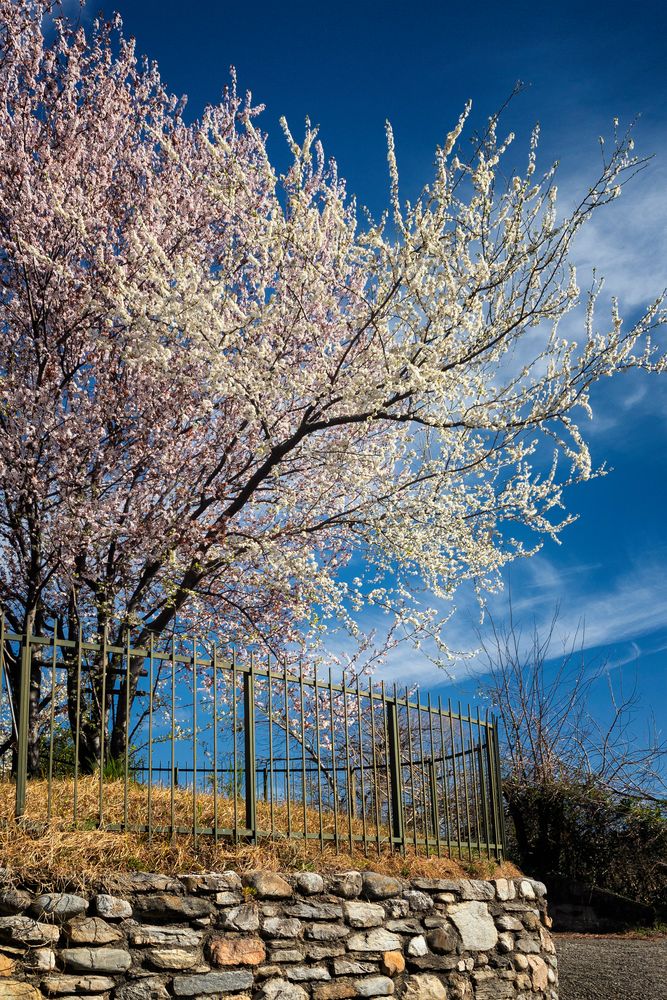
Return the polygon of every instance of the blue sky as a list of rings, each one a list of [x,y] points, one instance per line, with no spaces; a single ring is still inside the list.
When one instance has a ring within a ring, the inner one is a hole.
[[[128,34],[136,36],[139,50],[158,60],[164,80],[175,93],[188,93],[191,116],[219,97],[231,64],[236,65],[241,89],[251,88],[256,101],[268,105],[262,123],[271,136],[270,149],[278,164],[285,153],[277,119],[284,114],[297,134],[307,114],[320,128],[326,151],[335,156],[352,192],[377,215],[386,205],[388,191],[383,123],[389,117],[395,130],[403,196],[412,197],[430,176],[434,148],[452,126],[468,97],[474,101],[473,123],[480,123],[501,105],[519,78],[528,86],[511,104],[503,122],[519,136],[508,164],[524,165],[527,134],[538,119],[542,127],[541,159],[544,166],[556,157],[561,161],[560,188],[566,201],[587,185],[599,160],[598,135],[610,135],[614,115],[625,125],[640,115],[636,130],[638,152],[655,155],[648,168],[582,236],[575,253],[581,280],[594,263],[606,277],[608,290],[619,295],[622,310],[629,320],[667,283],[667,75],[664,57],[667,8],[659,2],[538,5],[517,2],[462,4],[364,2],[328,4],[237,4],[167,0],[116,0]],[[634,375],[603,385],[594,394],[595,420],[586,428],[596,462],[607,461],[612,472],[569,493],[569,508],[580,515],[559,546],[547,541],[541,555],[512,569],[514,601],[524,620],[547,621],[559,600],[563,634],[585,621],[584,641],[592,661],[608,660],[613,677],[637,675],[641,697],[667,735],[667,533],[664,526],[667,473],[667,389],[664,378]],[[460,670],[457,684],[443,686],[442,676],[411,658],[408,672],[433,688],[467,697],[476,687]],[[463,593],[451,633],[452,647],[474,648],[474,606]],[[399,657],[388,673],[405,680],[408,664]],[[497,615],[503,615],[504,599],[493,601]],[[85,18],[98,8],[90,3]]]

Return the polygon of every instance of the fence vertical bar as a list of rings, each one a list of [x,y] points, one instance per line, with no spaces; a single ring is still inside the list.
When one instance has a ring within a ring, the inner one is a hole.
[[[214,843],[218,843],[218,772],[217,768],[218,762],[218,700],[217,683],[218,679],[217,660],[217,643],[214,643],[213,649],[212,660],[213,698],[213,831]]]
[[[461,756],[463,772],[464,798],[466,813],[467,835],[469,860],[472,860],[472,843],[469,796],[466,759],[465,740],[462,713],[461,703],[458,701],[458,716],[461,744]]]
[[[286,773],[285,777],[286,785],[287,811],[287,817],[288,837],[291,837],[291,810],[290,787],[290,737],[289,704],[289,690],[288,671],[287,662],[284,665],[284,685],[285,719],[286,765]]]
[[[487,858],[491,860],[490,835],[490,826],[488,804],[487,782],[485,777],[483,756],[482,751],[482,728],[480,716],[479,705],[477,706],[476,721],[478,736],[478,758],[480,777],[480,792],[482,800],[486,844],[487,850]],[[488,726],[486,731],[487,743],[488,741]]]
[[[329,666],[328,677],[329,705],[330,717],[330,732],[331,746],[332,768],[333,794],[334,826],[334,839],[335,851],[338,852],[339,843],[338,822],[338,803],[337,772],[335,744],[334,707],[333,694],[332,671]]]
[[[393,850],[392,840],[391,807],[389,760],[389,741],[388,732],[387,703],[384,679],[380,682],[381,699],[382,703],[382,724],[384,739],[384,769],[386,793],[387,811],[387,822],[389,837],[389,844],[390,850]]]
[[[460,806],[459,799],[456,756],[456,745],[453,722],[453,715],[451,703],[451,699],[448,699],[448,710],[452,760],[452,769],[454,793],[457,834],[457,843],[459,858],[460,860],[462,853],[461,826]]]
[[[2,701],[2,694],[4,689],[5,673],[5,623],[4,612],[0,607],[0,708]],[[7,685],[7,690],[10,715],[12,715],[11,702],[11,694],[9,690],[9,685]]]
[[[400,737],[396,686],[394,684],[394,695],[393,700],[385,702],[388,732],[389,775],[391,784],[391,818],[390,825],[392,845],[397,842],[400,846],[401,852],[405,854],[405,839],[403,805],[402,774]]]
[[[0,607],[0,708],[2,701],[2,693],[6,685],[9,711],[12,721],[12,727],[14,735],[16,735],[16,730],[11,692],[8,678],[5,678],[5,623],[4,612]],[[4,773],[4,755],[3,757],[3,775]]]
[[[106,691],[108,644],[108,626],[105,622],[103,633],[101,656],[101,685],[100,708],[100,764],[99,789],[98,826],[102,827],[104,819],[104,783],[106,722]]]
[[[482,849],[480,834],[481,823],[480,820],[480,799],[481,778],[477,773],[477,766],[473,732],[472,714],[470,704],[467,707],[469,736],[470,740],[470,759],[474,793],[474,811],[477,835],[477,846],[478,854],[481,855]]]
[[[148,820],[148,838],[149,844],[152,840],[153,825],[152,822],[152,787],[153,777],[152,762],[153,740],[153,701],[154,679],[154,637],[152,632],[149,637],[149,708],[148,731],[148,793],[147,798]]]
[[[426,775],[424,749],[422,715],[420,692],[418,688],[417,693],[417,719],[419,734],[420,767],[421,773],[422,799],[422,810],[425,841],[426,857],[430,859],[429,824],[429,819],[426,800],[426,794],[427,780]]]
[[[345,681],[345,672],[343,669],[342,674],[343,707],[345,742],[346,766],[347,800],[348,812],[348,831],[350,852],[352,855],[354,842],[353,823],[352,783],[350,757],[349,727],[347,705],[347,689]]]
[[[431,788],[430,786],[432,819],[436,841],[436,846],[438,857],[441,857],[441,849],[440,828],[438,802],[438,790],[434,744],[433,721],[433,709],[430,691],[427,697],[431,756],[430,769]]]
[[[238,680],[237,673],[236,648],[232,652],[232,712],[233,734],[232,784],[233,804],[233,816],[234,822],[233,839],[235,844],[238,844],[238,797],[237,778],[238,774],[237,737],[237,728],[238,724],[237,711],[237,686]]]
[[[130,628],[126,629],[126,665],[125,688],[125,735],[124,758],[124,828],[127,832],[129,820],[129,753],[130,731],[130,709],[131,661]]]
[[[381,853],[380,826],[380,820],[378,788],[377,757],[375,731],[375,710],[372,686],[372,681],[369,677],[369,693],[371,728],[372,762],[373,774],[373,797],[375,809],[376,833],[376,843],[378,858]]]
[[[357,672],[356,683],[357,713],[357,718],[359,742],[359,759],[361,791],[362,825],[363,845],[364,855],[368,855],[367,825],[366,818],[365,782],[364,767],[363,731],[361,709],[361,695],[359,674]]]
[[[451,819],[449,803],[449,792],[448,777],[445,762],[445,752],[443,712],[441,694],[438,698],[439,723],[441,743],[441,750],[443,774],[443,793],[445,812],[445,819],[447,831],[447,846],[448,854],[451,858]]]
[[[505,815],[502,794],[502,778],[500,764],[499,744],[498,735],[498,718],[494,715],[493,720],[492,741],[493,753],[495,761],[495,789],[493,797],[497,807],[499,820],[499,828],[496,833],[496,855],[500,860],[505,855],[506,849]],[[500,850],[498,850],[498,843],[499,842]]]
[[[52,793],[54,750],[55,706],[56,688],[57,644],[58,628],[57,621],[54,622],[53,637],[53,648],[51,668],[51,698],[49,718],[50,718],[49,733],[49,756],[48,773],[47,796],[47,819],[50,823],[52,815]]]
[[[324,837],[321,776],[321,750],[320,727],[319,699],[317,675],[317,665],[315,662],[314,670],[315,721],[316,737],[317,773],[317,782],[319,825],[320,850],[323,854],[324,848]]]
[[[30,645],[32,636],[33,622],[33,614],[29,613],[26,620],[26,630],[22,647],[21,658],[19,696],[18,740],[15,816],[18,821],[24,815],[26,805],[29,726],[31,655]]]
[[[299,673],[298,678],[299,682],[300,702],[300,726],[301,734],[300,739],[301,745],[302,773],[301,777],[302,781],[302,805],[303,835],[304,843],[307,842],[307,806],[306,765],[305,732],[304,697],[304,680],[303,663],[301,662],[299,666]]]
[[[269,785],[270,807],[270,829],[272,838],[275,834],[274,795],[274,771],[273,748],[273,696],[272,675],[270,654],[267,654],[268,711],[269,737]]]
[[[74,769],[73,812],[73,821],[76,825],[78,818],[78,783],[79,763],[81,703],[82,647],[82,629],[80,624],[77,631],[76,679],[76,709],[75,732]]]
[[[417,818],[415,785],[414,776],[414,765],[412,747],[412,734],[409,695],[408,689],[406,685],[405,691],[405,695],[407,718],[408,754],[412,803],[413,823],[413,835],[415,854],[418,855]]]
[[[193,680],[193,776],[192,810],[193,812],[193,839],[195,848],[197,847],[198,839],[197,812],[197,747],[198,729],[197,706],[197,639],[193,636],[193,651],[192,658]]]
[[[175,788],[177,780],[175,757],[176,725],[176,668],[175,637],[172,633],[171,648],[171,697],[170,714],[171,718],[170,749],[170,815],[171,837],[175,837]]]
[[[256,804],[257,795],[256,782],[255,712],[255,689],[254,666],[254,654],[251,653],[249,667],[243,676],[244,716],[244,747],[245,779],[245,819],[246,829],[250,831],[250,843],[256,843],[257,837]]]

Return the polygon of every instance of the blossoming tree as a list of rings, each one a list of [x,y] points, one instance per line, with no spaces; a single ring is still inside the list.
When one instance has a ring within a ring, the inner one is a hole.
[[[598,209],[613,199],[637,163],[629,138],[617,137],[597,179],[569,214],[558,211],[554,167],[538,175],[534,133],[524,173],[501,184],[500,164],[512,139],[498,140],[494,118],[468,160],[459,153],[465,113],[437,151],[435,177],[412,206],[401,203],[392,132],[387,128],[391,208],[379,222],[358,223],[356,208],[310,124],[299,142],[283,124],[292,164],[280,177],[271,165],[254,106],[230,85],[222,101],[189,125],[152,64],[139,62],[118,21],[94,24],[89,34],[57,18],[44,36],[49,0],[0,0],[0,598],[10,626],[20,632],[33,614],[40,630],[73,636],[82,625],[119,643],[129,627],[137,644],[181,626],[284,649],[332,617],[348,621],[369,601],[391,610],[400,628],[439,637],[439,619],[422,597],[450,598],[463,580],[473,580],[481,593],[497,585],[501,568],[565,527],[563,488],[594,473],[577,419],[589,411],[589,389],[598,379],[630,367],[662,371],[665,362],[650,334],[666,317],[659,298],[632,327],[623,327],[616,307],[600,327],[593,311],[598,288],[589,292],[585,318],[573,338],[562,322],[581,300],[569,253],[577,232]],[[82,760],[95,760],[94,734],[109,707],[91,694],[81,731]],[[121,752],[140,662],[115,711],[109,753]],[[33,745],[40,711],[49,703],[36,666],[31,694]],[[352,582],[340,572],[356,553],[367,569]],[[74,717],[74,686],[68,682],[69,714]]]

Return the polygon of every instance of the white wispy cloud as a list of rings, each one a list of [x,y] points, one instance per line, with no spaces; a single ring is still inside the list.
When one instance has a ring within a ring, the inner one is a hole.
[[[596,268],[598,273],[605,277],[606,293],[618,296],[621,308],[627,311],[642,310],[667,286],[667,147],[662,147],[656,152],[654,160],[624,187],[621,197],[601,211],[594,214],[577,238],[574,250],[574,259],[582,276]]]
[[[601,575],[599,564],[583,563],[562,568],[542,554],[526,562],[516,574],[512,586],[512,603],[515,620],[519,621],[528,644],[534,624],[545,635],[558,605],[559,615],[552,647],[555,656],[577,637],[577,648],[605,656],[612,669],[638,660],[643,653],[656,652],[667,646],[667,587],[665,583],[664,561],[640,562],[613,578]],[[377,676],[388,684],[419,685],[427,689],[485,670],[485,661],[474,654],[478,647],[479,611],[471,596],[462,591],[457,602],[458,609],[448,628],[447,639],[451,647],[467,655],[452,665],[450,672],[444,671],[429,660],[424,651],[414,650],[406,643],[394,650]],[[496,622],[502,623],[508,615],[508,596],[506,592],[490,598],[489,608]],[[382,624],[376,615],[368,614],[360,622],[363,629],[381,631]],[[667,557],[667,545],[662,554]]]

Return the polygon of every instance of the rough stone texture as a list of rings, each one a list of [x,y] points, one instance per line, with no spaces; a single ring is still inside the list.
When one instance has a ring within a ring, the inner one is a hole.
[[[536,955],[531,955],[528,959],[529,966],[531,974],[533,989],[539,991],[543,991],[547,989],[548,985],[548,969],[546,964],[542,958]]]
[[[128,983],[124,985],[115,991],[115,1000],[169,1000],[169,995],[163,982],[157,978],[152,977]]]
[[[61,934],[59,928],[50,924],[40,923],[27,916],[19,915],[0,918],[0,940],[28,947],[36,947],[56,942]]]
[[[394,992],[394,984],[391,978],[384,976],[375,976],[355,981],[354,985],[358,996],[364,997],[385,996],[391,996]]]
[[[456,955],[439,956],[428,953],[422,956],[412,957],[408,957],[408,963],[413,970],[430,970],[449,971],[457,967],[458,963],[458,959]]]
[[[333,970],[335,975],[340,976],[357,976],[377,972],[377,964],[374,962],[370,962],[343,960],[338,960],[333,962]]]
[[[238,876],[235,872],[189,873],[176,880],[144,873],[106,879],[98,894],[29,893],[22,887],[5,888],[0,907],[0,1000],[39,1000],[43,995],[63,1000],[208,1000],[346,1000],[397,995],[402,1000],[557,1000],[557,966],[542,885],[529,879],[459,880],[428,878],[409,880],[357,871],[323,876],[313,872],[284,876],[267,872]]]
[[[298,965],[287,969],[286,974],[291,981],[305,982],[303,981],[327,981],[331,979],[329,972],[325,966],[312,966]]]
[[[447,1000],[447,990],[441,981],[437,976],[430,974],[411,975],[407,980],[403,996],[404,1000]]]
[[[378,904],[355,901],[346,901],[343,905],[343,911],[346,922],[352,927],[357,928],[370,928],[382,925],[385,919],[385,912],[383,907]]]
[[[536,895],[534,885],[529,879],[524,879],[519,882],[518,890],[519,888],[519,893],[523,898],[531,900],[536,898]]]
[[[364,872],[362,878],[362,891],[364,896],[371,900],[380,900],[397,896],[400,894],[404,887],[403,883],[395,878],[372,872]]]
[[[446,925],[432,930],[427,934],[426,939],[429,949],[437,954],[455,953],[459,939],[458,935],[453,926]]]
[[[296,875],[296,887],[299,892],[305,895],[312,895],[324,892],[324,881],[321,875],[316,873],[304,872]]]
[[[240,876],[231,870],[227,872],[203,874],[187,874],[180,877],[188,893],[198,893],[241,892],[242,882]]]
[[[349,982],[341,980],[328,983],[316,985],[313,989],[313,995],[316,1000],[346,1000],[355,996],[356,992],[354,985]]]
[[[307,928],[305,933],[307,938],[311,940],[326,941],[331,941],[346,937],[348,936],[350,932],[348,927],[335,924],[316,924],[311,927]]]
[[[428,947],[425,939],[423,935],[418,935],[409,940],[407,947],[407,954],[413,957],[421,957],[428,954]]]
[[[337,875],[331,876],[329,880],[329,889],[331,893],[349,899],[355,898],[360,895],[362,887],[362,876],[360,872],[354,871],[349,871]]]
[[[395,934],[381,928],[371,930],[364,933],[351,935],[348,939],[347,943],[350,950],[354,951],[373,952],[377,951],[381,952],[401,949],[402,942],[400,938]]]
[[[76,994],[80,993],[89,994],[102,993],[113,988],[115,984],[113,979],[107,977],[97,976],[54,975],[44,978],[41,984],[44,991],[50,994]]]
[[[112,880],[107,880],[109,884],[108,888],[113,887],[112,891],[121,895],[148,892],[178,892],[183,891],[183,885],[180,881],[169,876],[154,873],[138,872],[122,873]]]
[[[433,909],[434,905],[433,899],[426,893],[419,890],[407,890],[402,894],[408,902],[411,911],[416,912],[426,912]]]
[[[138,925],[129,929],[129,943],[137,946],[150,945],[172,945],[176,947],[195,947],[201,943],[203,936],[202,931],[179,927],[142,926]]]
[[[98,894],[95,898],[95,908],[98,915],[106,920],[118,920],[132,918],[132,908],[129,902],[119,897],[107,894]]]
[[[393,977],[403,972],[405,968],[405,960],[400,951],[388,951],[383,954],[381,966],[383,971],[388,975]]]
[[[304,989],[297,984],[291,983],[287,980],[281,978],[269,980],[265,983],[260,993],[261,1000],[305,1000],[309,996]]]
[[[188,921],[208,916],[216,912],[215,907],[209,900],[191,896],[184,896],[168,893],[145,894],[138,898],[134,910],[145,919],[160,922],[168,922]]]
[[[14,971],[16,964],[15,960],[6,955],[0,954],[0,977],[11,977]]]
[[[63,930],[71,943],[78,944],[90,944],[101,945],[119,942],[124,939],[124,933],[117,926],[109,925],[100,916],[95,917],[79,917],[68,921]]]
[[[257,937],[230,938],[222,935],[217,935],[209,941],[208,950],[211,962],[214,966],[221,967],[240,965],[246,965],[253,966],[262,964],[266,958],[266,949],[264,943]]]
[[[397,919],[408,916],[409,910],[409,904],[407,900],[400,898],[394,898],[384,901],[384,908],[388,918]]]
[[[184,970],[191,969],[199,963],[200,959],[199,953],[180,948],[169,948],[163,949],[155,948],[147,951],[145,957],[146,961],[153,966],[159,969],[166,970]]]
[[[516,889],[513,881],[504,878],[494,880],[493,882],[498,900],[503,901],[513,900],[516,895]]]
[[[39,896],[31,906],[31,912],[36,918],[47,916],[56,921],[63,922],[85,912],[88,907],[88,901],[83,897],[69,893],[52,893]]]
[[[498,939],[498,934],[493,920],[486,905],[481,902],[471,901],[452,905],[449,909],[448,915],[456,927],[461,937],[463,949],[473,951],[486,951],[495,947]]]
[[[259,909],[256,903],[250,903],[246,904],[242,904],[230,910],[226,915],[224,921],[224,927],[233,930],[249,932],[255,932],[259,930],[260,921],[259,914]]]
[[[304,957],[318,961],[324,958],[328,958],[337,957],[345,954],[345,944],[337,942],[329,945],[315,945],[307,944],[304,948]]]
[[[127,971],[132,963],[130,953],[122,949],[102,948],[63,948],[60,953],[61,958],[66,967],[75,971],[86,971],[116,973],[121,973]]]
[[[255,890],[259,898],[266,899],[284,899],[293,896],[293,890],[290,884],[283,878],[277,874],[269,872],[257,872],[243,878],[244,884]]]
[[[13,915],[22,913],[29,908],[32,902],[32,895],[26,891],[9,888],[0,893],[0,916]]]
[[[30,969],[36,972],[50,972],[54,970],[56,966],[56,955],[52,948],[43,947],[29,950],[25,960]]]
[[[431,893],[452,893],[459,896],[463,890],[463,881],[459,881],[448,879],[434,879],[418,878],[411,881],[414,888]]]
[[[305,920],[341,920],[343,917],[343,907],[335,904],[323,903],[316,904],[311,902],[307,903],[300,902],[283,906],[283,911],[286,915]]]
[[[292,962],[301,962],[304,957],[302,951],[296,948],[282,948],[272,950],[271,955],[271,960],[275,962],[291,963]],[[281,942],[281,944],[285,944],[285,942]]]
[[[41,1000],[41,995],[38,989],[32,985],[26,982],[9,979],[0,980],[0,1000]]]
[[[253,974],[248,971],[225,971],[223,972],[214,972],[197,975],[175,977],[173,981],[173,991],[176,996],[194,996],[224,993],[253,988]]]
[[[289,918],[271,917],[263,921],[262,932],[265,936],[272,938],[280,938],[293,939],[300,936],[303,926],[300,920],[293,918]]]

